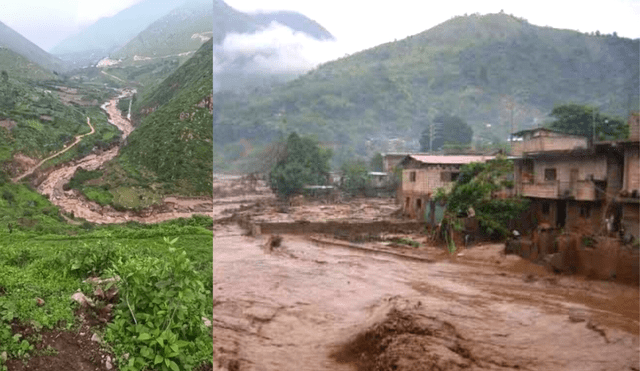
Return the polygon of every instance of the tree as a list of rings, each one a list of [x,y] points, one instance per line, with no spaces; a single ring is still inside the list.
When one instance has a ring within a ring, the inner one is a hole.
[[[7,83],[9,78],[8,74],[6,70],[2,70],[0,74],[3,82],[5,84]]]
[[[364,194],[369,180],[369,176],[366,163],[362,160],[351,160],[344,163],[341,168],[343,175],[342,189],[346,192],[353,196],[360,194]]]
[[[421,147],[421,151],[425,152],[430,150],[435,151],[441,149],[444,144],[468,144],[472,141],[473,131],[469,125],[464,120],[457,116],[448,114],[441,114],[434,119],[432,123],[425,128],[421,135],[420,141]],[[430,147],[430,139],[433,132],[433,140]]]
[[[595,107],[575,104],[557,105],[552,111],[550,115],[556,119],[549,126],[549,128],[569,134],[579,135],[591,138],[593,137],[593,128],[595,122],[595,128],[596,140],[610,140],[623,139],[627,138],[629,130],[628,125],[620,118],[607,116],[596,111]]]
[[[316,140],[306,137],[300,137],[295,133],[291,133],[287,139],[285,152],[282,157],[270,172],[270,187],[282,197],[287,198],[299,193],[306,184],[315,184],[317,185],[326,184],[329,167],[329,161],[332,155],[331,151],[320,148]]]
[[[370,162],[370,167],[372,171],[382,172],[384,168],[383,159],[383,157],[381,153],[377,152],[372,158]]]
[[[440,188],[435,196],[436,200],[446,201],[446,210],[442,224],[460,228],[461,223],[460,218],[466,216],[469,210],[473,209],[476,218],[482,231],[489,236],[496,238],[506,237],[509,233],[508,227],[509,221],[517,219],[521,214],[528,209],[528,200],[520,197],[504,198],[500,199],[491,197],[493,193],[502,189],[513,186],[513,181],[507,179],[507,175],[513,174],[513,162],[500,155],[497,159],[484,163],[473,163],[461,166],[461,171],[457,181],[449,193]]]

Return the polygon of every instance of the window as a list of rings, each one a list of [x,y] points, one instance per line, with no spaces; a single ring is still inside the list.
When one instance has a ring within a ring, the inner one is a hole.
[[[543,214],[548,215],[550,214],[550,204],[548,202],[544,202],[542,205],[542,210]]]
[[[417,209],[421,209],[422,205],[422,201],[421,199],[417,199],[416,201],[416,205]]]
[[[554,168],[547,168],[549,169],[545,169],[544,173],[545,181],[555,181],[556,179],[556,169]]]
[[[417,172],[413,171],[412,172],[411,171],[409,175],[410,181],[411,182],[415,182],[416,180],[416,173]]]

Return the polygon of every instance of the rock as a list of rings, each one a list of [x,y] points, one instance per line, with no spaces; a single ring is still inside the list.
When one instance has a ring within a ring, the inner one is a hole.
[[[548,260],[550,266],[556,271],[562,271],[564,270],[563,259],[562,253],[556,253],[554,254],[550,254]]]
[[[0,359],[4,362],[6,362],[8,358],[7,352],[5,351],[1,353],[0,354]]]
[[[39,307],[40,307],[44,306],[45,302],[44,300],[40,298],[36,298],[36,302]]]
[[[98,342],[98,343],[102,342],[102,338],[97,334],[94,333],[91,338],[91,341]]]
[[[206,327],[212,327],[212,323],[208,318],[204,317],[202,317],[203,322]]]
[[[587,312],[584,309],[580,308],[573,307],[569,309],[569,320],[574,323],[576,323],[583,322],[587,320],[588,316]]]
[[[96,305],[95,304],[92,299],[89,298],[82,293],[82,292],[78,291],[71,296],[71,299],[79,303],[81,306],[86,307],[93,307]]]
[[[275,248],[280,247],[283,239],[281,236],[277,235],[271,235],[273,236],[269,236],[264,246],[266,250],[271,251]]]
[[[112,359],[108,356],[107,355],[105,363],[105,367],[107,370],[111,370],[113,367],[111,360]]]
[[[529,283],[537,281],[537,277],[533,274],[530,273],[523,276],[523,281],[527,283]]]

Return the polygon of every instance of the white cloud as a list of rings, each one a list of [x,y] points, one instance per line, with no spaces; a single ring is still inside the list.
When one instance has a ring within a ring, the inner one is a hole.
[[[242,34],[232,33],[227,35],[219,49],[222,53],[223,59],[230,63],[239,59],[245,59],[244,70],[248,72],[268,72],[276,74],[285,73],[303,73],[324,62],[344,56],[346,50],[338,41],[320,41],[304,33],[295,31],[277,22],[273,22],[266,28],[253,34]],[[214,72],[216,69],[216,63],[214,59]]]

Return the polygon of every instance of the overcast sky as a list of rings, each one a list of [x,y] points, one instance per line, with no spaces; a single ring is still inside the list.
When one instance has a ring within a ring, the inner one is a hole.
[[[0,0],[0,21],[4,23],[43,49],[47,51],[68,36],[77,32],[101,18],[114,15],[118,12],[131,6],[141,0],[4,0]]]
[[[435,26],[455,16],[474,13],[482,14],[504,12],[525,19],[535,25],[577,30],[583,32],[599,31],[606,34],[611,34],[615,31],[621,37],[640,38],[640,0],[584,0],[578,1],[570,0],[450,0],[440,1],[418,0],[369,1],[353,0],[325,0],[319,1],[303,0],[226,0],[227,4],[241,11],[276,10],[291,10],[298,11],[321,24],[352,52],[419,33]]]
[[[523,18],[536,25],[578,30],[582,32],[599,31],[606,34],[616,32],[620,36],[640,39],[640,0],[577,1],[561,0],[514,1],[510,0],[452,0],[444,1],[410,0],[378,1],[341,0],[225,0],[229,5],[241,11],[276,10],[295,10],[316,21],[337,37],[343,49],[350,53],[424,31],[457,15],[468,13],[496,13],[500,11]],[[45,50],[49,50],[64,38],[103,17],[111,16],[141,0],[0,0],[2,4],[0,12],[0,20]]]

